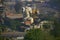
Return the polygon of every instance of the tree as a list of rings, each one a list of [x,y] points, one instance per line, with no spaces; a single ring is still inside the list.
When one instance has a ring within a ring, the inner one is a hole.
[[[21,12],[22,4],[19,3],[21,2],[17,2],[14,7],[16,12],[16,13],[20,13]]]
[[[60,22],[56,20],[54,20],[54,26],[55,26],[53,31],[53,35],[56,37],[60,37]]]
[[[10,29],[11,28],[14,30],[16,30],[17,26],[20,26],[21,25],[20,21],[16,20],[9,20],[11,25]]]
[[[41,29],[32,29],[28,31],[27,32],[25,36],[24,40],[55,40],[53,36],[52,37],[49,33],[39,30]]]
[[[4,0],[0,0],[0,3],[3,3]]]
[[[50,6],[55,7],[59,10],[60,10],[60,6],[59,3],[60,5],[60,0],[50,0]]]

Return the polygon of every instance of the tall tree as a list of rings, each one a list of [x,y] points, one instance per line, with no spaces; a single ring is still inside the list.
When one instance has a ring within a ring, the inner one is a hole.
[[[14,7],[16,11],[16,13],[20,13],[22,6],[23,5],[19,2],[16,2],[15,6]]]

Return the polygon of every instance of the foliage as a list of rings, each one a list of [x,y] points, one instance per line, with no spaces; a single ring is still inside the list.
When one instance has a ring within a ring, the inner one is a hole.
[[[41,29],[31,29],[33,30],[29,30],[25,36],[24,40],[55,40],[53,36],[52,37],[49,33],[39,30]]]
[[[50,0],[50,7],[51,5],[54,9],[55,6],[59,11],[60,9],[60,0]]]
[[[56,20],[54,20],[54,24],[55,26],[53,32],[52,30],[52,34],[56,37],[60,37],[60,22]]]
[[[0,3],[3,3],[4,0],[0,0]]]
[[[18,21],[16,20],[10,20],[11,28],[15,30],[16,30],[16,27],[22,24]]]
[[[17,13],[21,12],[22,4],[19,3],[21,2],[17,2],[14,7],[16,12]]]

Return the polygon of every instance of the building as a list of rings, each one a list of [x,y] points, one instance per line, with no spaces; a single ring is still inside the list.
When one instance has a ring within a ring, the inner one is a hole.
[[[7,12],[6,15],[6,17],[10,19],[14,19],[23,18],[23,15],[21,14],[15,14]]]

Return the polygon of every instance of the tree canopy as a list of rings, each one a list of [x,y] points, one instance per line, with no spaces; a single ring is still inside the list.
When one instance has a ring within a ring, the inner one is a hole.
[[[60,0],[50,0],[50,3],[52,7],[56,7],[59,11],[60,9]]]
[[[26,34],[24,40],[54,40],[54,37],[49,34],[49,33],[41,31],[40,29],[31,29],[33,30],[29,30]]]

